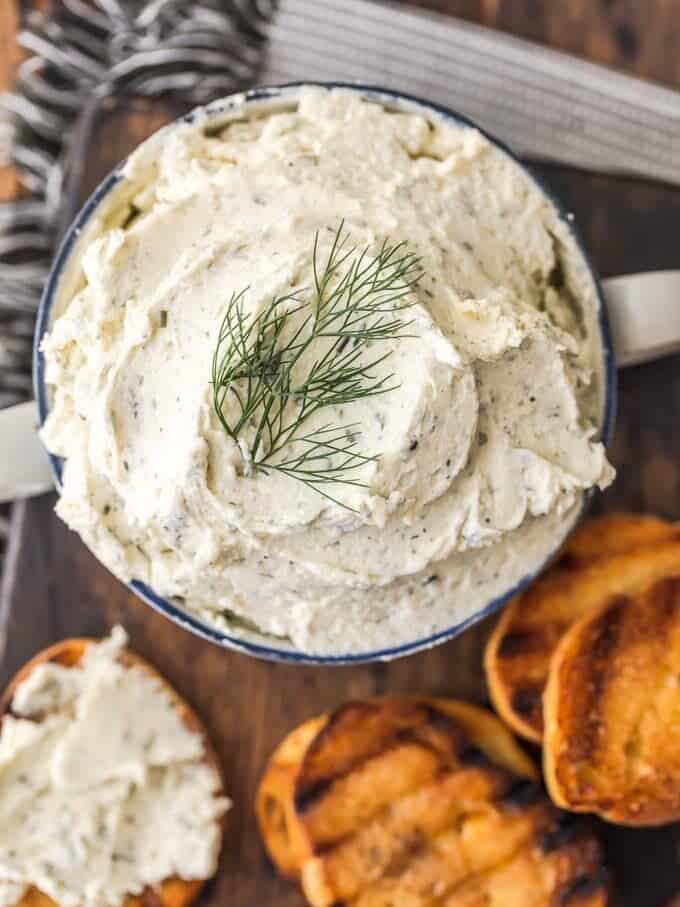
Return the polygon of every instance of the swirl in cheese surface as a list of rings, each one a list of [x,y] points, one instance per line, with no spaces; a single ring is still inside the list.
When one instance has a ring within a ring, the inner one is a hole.
[[[58,513],[121,579],[140,579],[205,620],[236,634],[288,643],[316,654],[347,654],[382,649],[423,638],[465,619],[538,567],[568,530],[588,488],[610,484],[613,473],[596,434],[597,297],[584,261],[553,205],[516,163],[473,129],[411,113],[390,111],[349,91],[306,88],[293,107],[207,127],[200,119],[159,134],[133,155],[108,207],[80,241],[70,280],[62,282],[59,314],[43,344],[54,402],[42,437],[66,462]],[[385,240],[405,242],[421,259],[424,275],[409,295],[409,335],[392,339],[383,368],[399,389],[312,416],[311,429],[326,423],[359,431],[361,451],[377,458],[363,466],[360,485],[333,487],[333,500],[277,471],[247,473],[239,445],[226,434],[214,413],[210,372],[219,326],[231,296],[243,290],[247,315],[256,316],[275,295],[304,290],[313,283],[311,252],[316,234],[326,253],[341,222],[354,244],[375,254]]]

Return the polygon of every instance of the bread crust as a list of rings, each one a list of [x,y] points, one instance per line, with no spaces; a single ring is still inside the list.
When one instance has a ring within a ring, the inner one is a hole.
[[[39,665],[51,662],[67,667],[73,667],[79,663],[87,647],[102,641],[94,638],[70,638],[59,642],[39,652],[18,670],[0,698],[0,717],[11,712],[11,705],[17,688],[32,672]],[[224,796],[224,779],[217,755],[209,740],[206,730],[196,714],[156,669],[143,659],[126,648],[121,654],[120,659],[123,664],[138,667],[160,682],[170,697],[185,726],[201,736],[205,751],[204,761],[216,772],[220,782],[220,789],[215,796]],[[128,895],[123,902],[123,907],[187,907],[194,902],[208,880],[185,880],[174,877],[162,882],[159,886],[146,888],[140,895]],[[32,886],[23,896],[15,907],[59,907],[51,898]],[[222,815],[218,820],[221,840],[224,832],[225,819]]]

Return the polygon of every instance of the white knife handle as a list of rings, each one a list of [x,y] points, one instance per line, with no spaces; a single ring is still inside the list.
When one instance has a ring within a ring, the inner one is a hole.
[[[603,288],[611,324],[615,355],[618,367],[641,363],[680,351],[680,271],[658,271],[611,278],[603,281]]]
[[[46,453],[39,440],[37,432],[39,421],[36,402],[26,403],[0,410],[0,503],[45,492],[53,487],[54,481]]]

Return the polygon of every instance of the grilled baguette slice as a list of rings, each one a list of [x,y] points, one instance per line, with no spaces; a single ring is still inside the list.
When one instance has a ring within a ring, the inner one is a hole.
[[[256,809],[264,842],[278,869],[287,877],[299,880],[310,904],[316,907],[347,905],[358,907],[407,907],[497,905],[504,907],[549,907],[559,898],[573,907],[606,905],[606,883],[598,844],[584,826],[554,808],[543,793],[535,767],[498,720],[485,710],[448,700],[400,697],[349,702],[330,715],[315,719],[297,728],[274,753],[258,790]]]
[[[86,638],[70,638],[62,641],[41,651],[22,667],[13,678],[0,699],[0,716],[11,711],[11,705],[17,687],[40,663],[53,662],[69,668],[78,664],[86,648],[99,640]],[[129,896],[125,899],[123,907],[187,907],[196,900],[207,880],[185,880],[178,878],[164,880],[158,887],[145,889],[140,895]],[[216,772],[221,781],[221,790],[224,789],[222,773],[217,756],[199,719],[186,703],[152,666],[129,650],[125,650],[120,657],[124,664],[137,666],[161,682],[186,726],[201,735],[205,749],[205,760]],[[58,907],[52,899],[37,889],[30,888],[15,907]],[[223,817],[218,820],[222,831],[225,825]],[[221,791],[215,796],[222,795]]]
[[[567,541],[562,553],[574,559],[588,559],[623,553],[676,537],[678,533],[678,525],[647,514],[611,513],[587,520],[580,525]]]
[[[542,697],[553,653],[563,635],[577,620],[599,608],[612,595],[635,595],[655,580],[680,573],[680,526],[643,516],[613,515],[590,521],[578,529],[553,567],[508,605],[488,642],[485,654],[485,671],[493,704],[502,718],[514,731],[532,742],[540,743],[543,733]]]
[[[562,639],[555,652],[544,699],[545,726],[544,759],[546,781],[553,800],[559,805],[578,812],[594,812],[612,822],[637,826],[656,825],[680,819],[680,578],[660,580],[639,596],[616,596],[598,611],[575,624]]]

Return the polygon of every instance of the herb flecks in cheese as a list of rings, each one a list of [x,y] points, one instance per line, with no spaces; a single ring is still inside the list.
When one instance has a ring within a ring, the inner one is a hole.
[[[120,578],[141,580],[209,622],[238,635],[289,640],[301,650],[325,654],[379,650],[429,636],[468,617],[538,567],[570,527],[588,488],[608,485],[613,475],[595,431],[599,395],[597,297],[584,259],[552,204],[517,164],[472,129],[411,113],[388,111],[347,91],[304,88],[295,107],[207,129],[200,119],[158,135],[133,155],[103,214],[80,241],[69,278],[60,285],[59,316],[43,345],[54,402],[43,436],[51,450],[67,458],[58,513]],[[331,424],[352,444],[359,425],[361,453],[380,452],[355,471],[356,484],[334,487],[332,502],[284,473],[243,470],[242,448],[223,429],[214,410],[211,365],[219,327],[232,297],[244,290],[245,315],[258,316],[275,298],[314,286],[311,250],[318,233],[320,256],[327,255],[340,222],[358,248],[377,255],[383,242],[406,242],[425,272],[409,299],[409,336],[386,341],[391,356],[374,370],[373,381],[390,374],[398,391],[339,404],[311,419],[305,431]],[[139,213],[127,228],[121,226],[130,202]]]
[[[187,726],[163,684],[141,667],[125,665],[118,660],[127,638],[122,628],[115,628],[110,639],[88,646],[79,665],[69,668],[53,663],[38,664],[16,689],[11,713],[3,717],[0,734],[0,906],[15,907],[26,888],[33,885],[62,907],[117,907],[128,894],[136,894],[169,878],[205,879],[215,872],[221,834],[218,820],[229,804],[220,794],[220,778],[206,759],[202,736]]]

